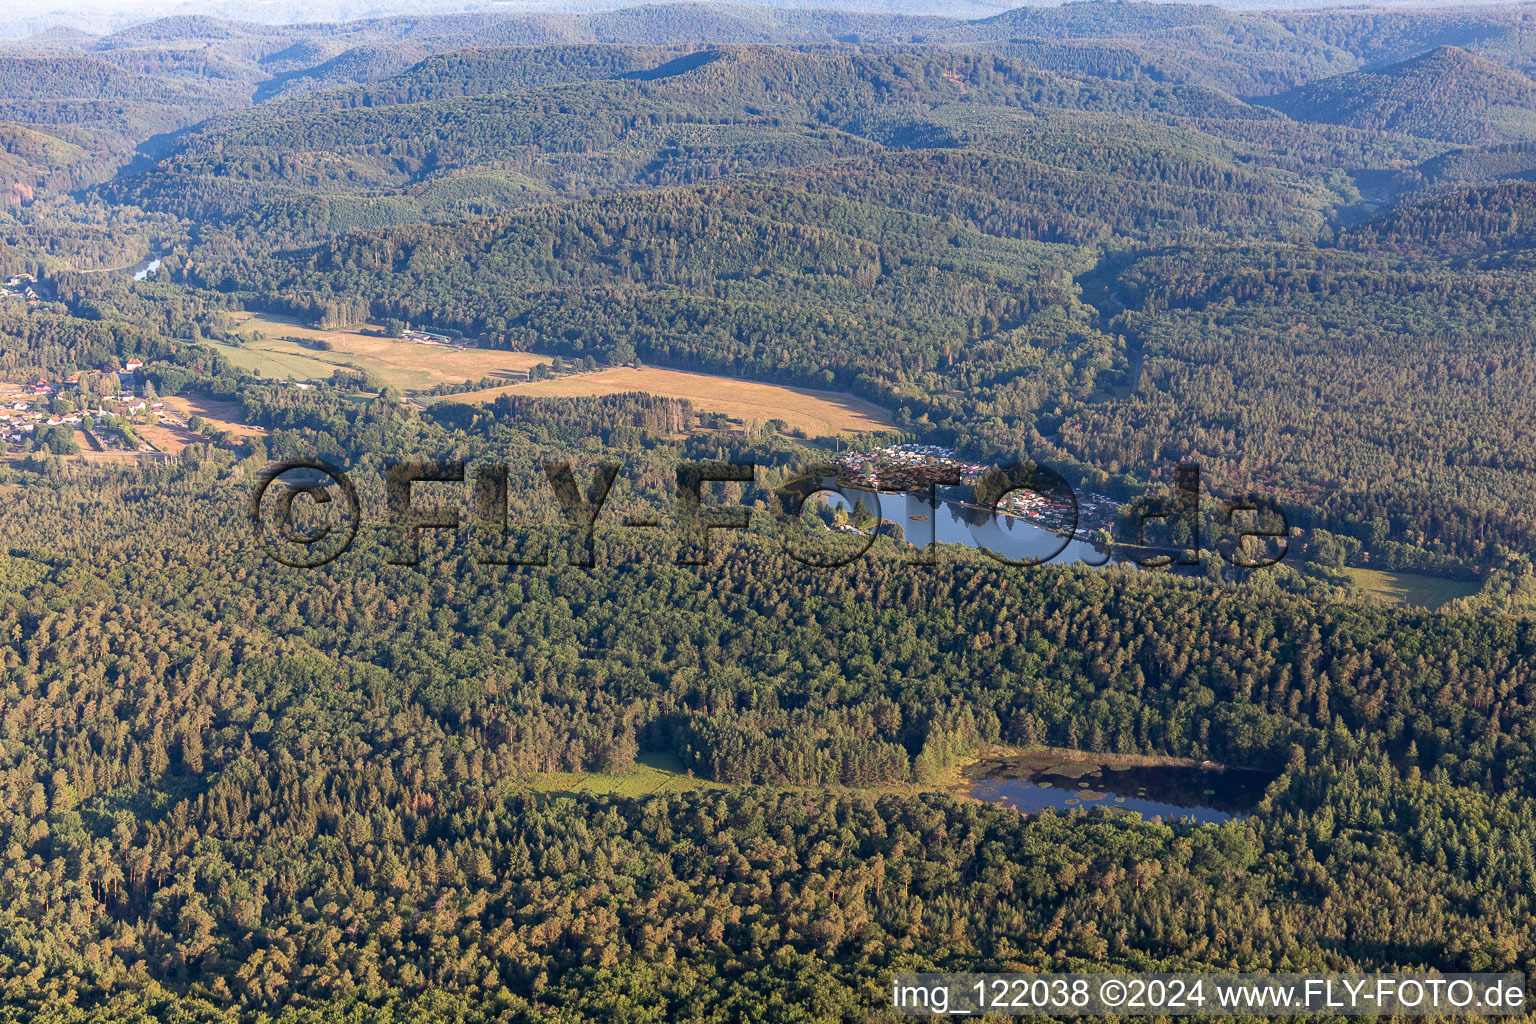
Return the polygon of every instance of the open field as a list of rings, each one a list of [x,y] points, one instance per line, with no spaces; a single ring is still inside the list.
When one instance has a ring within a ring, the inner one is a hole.
[[[159,423],[155,424],[135,425],[134,430],[148,443],[162,452],[179,453],[187,444],[207,440],[201,436],[187,429]]]
[[[214,398],[206,394],[198,392],[189,392],[164,398],[166,405],[184,419],[197,414],[217,429],[227,431],[233,438],[264,435],[265,429],[259,426],[245,424],[241,420],[241,409],[238,402]]]
[[[722,784],[709,780],[690,777],[683,773],[681,761],[672,754],[643,754],[628,770],[617,773],[580,773],[552,772],[542,775],[533,785],[534,791],[559,794],[610,795],[635,797],[706,788],[724,788]]]
[[[1370,596],[1389,603],[1434,609],[1454,599],[1470,596],[1479,590],[1480,584],[1475,581],[1456,580],[1402,572],[1391,572],[1358,568],[1346,568],[1346,572],[1353,578],[1356,588]]]
[[[532,791],[559,795],[616,796],[632,798],[702,789],[719,790],[732,788],[729,784],[687,775],[680,759],[673,753],[648,753],[640,755],[630,769],[615,773],[589,772],[546,772],[532,783]],[[961,770],[978,759],[974,756],[962,759],[929,783],[894,783],[855,788],[865,792],[887,792],[911,795],[926,792],[946,792],[965,799],[968,785]],[[812,787],[780,785],[780,789],[824,792],[829,786]],[[1114,755],[1093,755],[1104,759]]]
[[[490,402],[504,394],[564,397],[588,397],[629,392],[644,392],[664,397],[687,398],[698,411],[722,413],[744,424],[779,419],[814,436],[890,429],[891,421],[881,408],[847,394],[779,386],[725,377],[647,367],[638,368],[623,367],[559,378],[449,396],[444,400],[456,402]]]
[[[498,377],[519,383],[450,397],[446,401],[487,402],[507,393],[564,397],[585,397],[640,391],[665,397],[688,398],[699,411],[722,413],[745,425],[777,418],[814,436],[888,429],[892,423],[881,408],[846,394],[778,386],[717,376],[653,368],[616,368],[539,382],[526,382],[527,371],[550,359],[530,353],[448,347],[362,334],[359,330],[325,330],[308,327],[295,318],[243,312],[234,314],[241,334],[263,336],[239,346],[213,345],[237,366],[271,377],[301,380],[327,378],[338,368],[364,369],[384,384],[408,391],[429,389],[435,385]],[[314,349],[284,338],[311,339],[329,344],[329,350]],[[184,415],[196,410],[188,403],[172,405]],[[201,412],[205,419],[238,421]]]
[[[548,358],[528,353],[483,349],[464,349],[364,334],[352,329],[316,330],[291,317],[242,312],[231,314],[238,322],[238,332],[248,335],[259,333],[263,336],[239,346],[213,345],[236,365],[245,370],[259,370],[264,376],[297,380],[327,378],[338,368],[360,369],[370,373],[385,385],[409,391],[491,377],[522,380],[532,366],[549,362]],[[329,350],[313,349],[284,337],[321,341],[331,346]]]
[[[340,362],[328,363],[314,357],[317,353],[306,355],[300,346],[274,341],[260,341],[238,347],[209,342],[209,346],[220,352],[235,366],[244,371],[257,373],[268,378],[304,381],[329,377],[335,370],[343,367]]]

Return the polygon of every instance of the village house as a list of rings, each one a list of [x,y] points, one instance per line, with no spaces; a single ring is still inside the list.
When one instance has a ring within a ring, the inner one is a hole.
[[[36,281],[29,275],[14,275],[7,280],[4,285],[0,287],[0,297],[15,298],[26,298],[31,297],[35,298],[36,294],[31,285]]]

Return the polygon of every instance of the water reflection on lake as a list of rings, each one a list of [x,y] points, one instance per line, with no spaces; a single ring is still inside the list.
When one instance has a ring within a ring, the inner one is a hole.
[[[877,492],[851,487],[834,490],[835,484],[826,479],[818,493],[834,508],[849,511],[853,500],[861,501],[870,513],[899,526],[906,541],[921,549],[930,543],[953,544],[990,551],[1014,563],[1084,564],[1098,567],[1112,562],[1136,568],[1132,555],[1102,550],[1086,539],[1088,533],[1109,523],[1082,514],[1072,538],[1016,516],[998,513],[956,500],[945,500],[942,495],[936,505],[929,503],[927,494],[911,492]]]
[[[1113,556],[1089,543],[1083,536],[1092,526],[1080,521],[1077,535],[1063,543],[1062,535],[1014,516],[997,514],[957,502],[940,500],[936,509],[928,503],[926,495],[903,492],[879,494],[880,516],[901,525],[907,541],[922,548],[931,541],[960,544],[973,548],[986,549],[1013,561],[1038,562],[1048,560],[1054,564],[1081,563],[1098,566],[1113,560],[1135,565],[1124,556]]]
[[[1031,814],[1051,807],[1060,812],[1097,807],[1140,812],[1144,818],[1189,819],[1202,823],[1218,823],[1247,816],[1262,798],[1274,775],[1268,772],[1243,768],[1207,769],[1197,766],[1160,765],[1142,766],[1111,766],[1088,761],[1071,761],[1048,755],[1027,755],[985,758],[964,771],[972,797]]]

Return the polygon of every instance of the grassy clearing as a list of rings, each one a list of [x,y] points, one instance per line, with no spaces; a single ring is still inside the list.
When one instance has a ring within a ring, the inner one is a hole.
[[[679,759],[670,754],[644,754],[628,770],[617,773],[579,773],[553,772],[544,774],[533,785],[533,791],[564,795],[612,795],[630,798],[700,789],[724,789],[723,784],[687,776]]]
[[[261,341],[237,347],[215,343],[208,343],[242,371],[258,373],[264,377],[282,380],[297,380],[304,381],[329,377],[336,369],[341,368],[341,362],[330,363],[302,354],[298,347],[284,343]]]
[[[261,334],[240,346],[213,345],[242,370],[259,370],[264,376],[292,380],[311,380],[329,377],[337,369],[364,369],[383,384],[407,391],[427,389],[442,384],[459,384],[491,377],[522,381],[532,366],[548,362],[548,358],[527,353],[482,349],[465,349],[364,334],[352,329],[325,330],[308,327],[296,318],[243,312],[233,314],[239,333],[249,336]],[[284,338],[297,338],[329,345],[326,351]],[[361,325],[377,331],[374,325]]]
[[[843,393],[785,387],[718,376],[647,367],[637,368],[625,367],[451,396],[446,400],[458,402],[490,402],[504,394],[563,397],[588,397],[629,392],[643,392],[664,397],[687,398],[698,411],[721,413],[744,425],[778,419],[813,436],[887,430],[893,425],[884,409]]]
[[[1353,578],[1355,589],[1372,598],[1395,604],[1435,609],[1454,599],[1470,596],[1478,591],[1480,584],[1475,581],[1455,580],[1410,573],[1381,571],[1361,568],[1346,568],[1346,572]]]
[[[552,772],[543,774],[532,785],[533,791],[558,795],[613,796],[632,798],[694,790],[719,790],[732,788],[731,784],[686,775],[681,760],[671,753],[649,753],[640,756],[630,769],[617,773],[584,773]],[[961,760],[932,781],[925,783],[895,783],[859,788],[860,792],[910,795],[938,791],[966,797],[968,784],[963,776],[963,769],[975,761],[976,756]],[[804,787],[781,784],[767,784],[773,789],[825,793],[845,789],[839,786]]]

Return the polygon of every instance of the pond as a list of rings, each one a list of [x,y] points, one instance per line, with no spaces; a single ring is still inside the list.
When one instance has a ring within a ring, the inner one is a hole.
[[[1063,535],[1011,515],[990,513],[984,509],[956,501],[939,500],[937,507],[930,505],[925,494],[904,493],[879,493],[881,516],[900,525],[907,540],[921,548],[933,540],[942,544],[953,543],[990,551],[1010,560],[1036,562],[1048,560],[1053,564],[1081,563],[1100,567],[1112,561],[1135,566],[1127,555],[1113,555],[1096,547],[1085,538],[1096,525],[1081,516],[1076,534],[1063,545]]]
[[[873,491],[847,486],[841,491],[825,490],[819,491],[831,507],[851,512],[851,499],[859,500],[871,514],[899,526],[906,541],[922,549],[932,543],[956,543],[992,553],[1014,562],[1066,565],[1076,562],[1097,567],[1111,563],[1137,569],[1133,554],[1096,547],[1086,535],[1108,523],[1106,519],[1081,512],[1074,536],[1063,541],[1063,534],[1032,524],[1021,517],[986,510],[959,500],[938,499],[937,505],[928,504],[928,494],[905,491]]]
[[[1188,819],[1201,823],[1219,823],[1249,816],[1276,775],[1260,770],[1192,764],[1158,765],[1105,764],[1089,760],[1072,760],[1047,753],[986,757],[964,771],[971,797],[1032,814],[1051,807],[1060,812],[1097,807],[1140,812],[1145,819]]]
[[[1064,564],[1078,563],[1098,567],[1112,562],[1136,568],[1132,555],[1122,552],[1108,552],[1091,544],[1086,535],[1109,522],[1104,518],[1094,518],[1085,510],[1081,511],[1075,535],[1063,543],[1063,535],[1014,515],[994,514],[973,504],[940,498],[936,505],[929,502],[927,494],[910,492],[878,492],[848,486],[841,491],[824,490],[819,492],[833,508],[851,510],[850,497],[862,501],[869,512],[901,527],[905,540],[921,549],[931,542],[959,545],[992,552],[1014,562]]]

